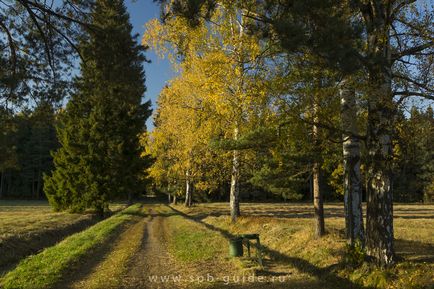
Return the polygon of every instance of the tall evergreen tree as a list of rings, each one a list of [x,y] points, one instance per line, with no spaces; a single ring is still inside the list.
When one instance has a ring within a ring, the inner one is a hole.
[[[85,60],[81,66],[81,75],[76,82],[77,91],[73,96],[61,116],[58,128],[58,136],[61,147],[54,155],[55,169],[51,176],[46,176],[45,191],[50,202],[54,208],[60,210],[69,209],[75,211],[81,211],[87,208],[93,208],[101,215],[104,211],[109,200],[115,197],[124,197],[128,196],[129,200],[141,189],[140,182],[147,162],[140,156],[142,150],[139,139],[140,134],[145,130],[145,122],[150,114],[150,102],[142,103],[142,97],[145,91],[143,63],[146,59],[143,54],[143,48],[136,43],[136,36],[131,36],[132,27],[123,0],[97,0],[92,13],[92,25],[97,29],[90,29],[82,41],[80,49]]]

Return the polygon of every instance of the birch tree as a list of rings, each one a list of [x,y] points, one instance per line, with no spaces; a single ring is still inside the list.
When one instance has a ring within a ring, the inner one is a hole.
[[[386,266],[394,264],[393,228],[392,141],[395,113],[397,109],[408,97],[421,97],[433,100],[433,54],[434,14],[432,5],[414,0],[390,1],[371,1],[353,0],[344,2],[335,0],[297,2],[292,0],[286,1],[236,1],[238,7],[254,7],[253,12],[247,15],[256,21],[256,26],[267,32],[261,34],[266,38],[273,33],[278,36],[283,50],[293,55],[302,52],[304,48],[325,60],[329,68],[337,69],[345,78],[359,71],[366,73],[368,77],[364,80],[368,111],[366,136],[367,158],[367,184],[368,197],[367,201],[366,246],[367,251],[379,265]],[[215,1],[198,1],[193,5],[187,5],[187,1],[177,0],[177,4],[171,13],[188,17],[194,22],[202,17],[208,18],[215,7]]]
[[[355,90],[350,83],[344,81],[340,86],[341,109],[341,113],[343,152],[344,184],[343,183],[344,193],[345,221],[346,225],[346,236],[349,242],[350,246],[354,247],[358,244],[363,246],[364,242],[364,231],[362,205],[362,190],[360,164],[361,155],[359,133],[357,125],[357,110]]]
[[[221,5],[214,15],[212,24],[199,26],[193,29],[189,27],[186,21],[179,18],[167,19],[164,25],[155,20],[147,24],[148,32],[144,37],[144,43],[153,47],[162,54],[169,53],[169,57],[173,60],[177,55],[183,60],[175,64],[183,74],[190,75],[189,79],[195,80],[195,86],[201,88],[201,98],[210,105],[207,107],[214,108],[208,112],[224,122],[224,138],[229,138],[236,142],[249,121],[251,109],[264,101],[265,94],[258,85],[253,83],[259,79],[254,77],[258,63],[258,59],[261,52],[260,45],[256,38],[245,34],[244,29],[245,21],[240,10],[230,6]],[[242,153],[235,147],[232,151],[232,164],[230,182],[230,203],[231,219],[234,223],[240,214],[239,199],[239,185]]]

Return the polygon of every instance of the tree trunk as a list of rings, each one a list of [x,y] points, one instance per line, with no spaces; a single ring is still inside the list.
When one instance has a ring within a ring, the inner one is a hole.
[[[32,174],[30,183],[31,193],[31,197],[34,199],[36,199],[36,195],[35,182],[35,174],[33,171]]]
[[[346,236],[349,244],[353,248],[358,242],[363,248],[364,244],[364,230],[363,223],[362,200],[361,171],[360,173],[360,141],[358,137],[357,117],[357,113],[355,97],[355,91],[347,86],[345,82],[341,86],[340,92],[341,102],[341,115],[343,135],[343,155],[344,177],[344,204],[345,212]]]
[[[171,195],[172,194],[168,193],[168,203],[171,204]]]
[[[4,171],[0,171],[0,200],[3,196],[4,184]]]
[[[128,205],[131,205],[133,202],[133,198],[132,193],[130,190],[128,193],[128,202],[127,200]]]
[[[392,101],[389,82],[386,78],[383,86],[378,89],[378,93],[369,96],[368,117],[367,146],[368,151],[367,190],[367,213],[366,236],[366,245],[368,254],[375,258],[381,266],[391,265],[394,261],[394,252],[393,241],[394,237],[393,226],[393,202],[392,198],[393,194],[392,179],[392,144],[391,139],[393,120]]]
[[[321,172],[321,165],[319,160],[319,156],[315,156],[318,158],[314,162],[312,171],[313,185],[314,209],[314,214],[316,222],[315,231],[315,237],[322,237],[325,233],[324,208],[323,210],[323,197],[322,193],[320,180]],[[319,122],[318,115],[318,110],[319,108],[317,102],[314,105],[314,115],[313,136],[316,149],[317,153],[320,151],[319,146],[318,127],[315,123]]]
[[[367,32],[367,59],[371,60],[368,65],[369,73],[368,111],[367,138],[366,142],[368,155],[367,162],[367,210],[366,233],[366,243],[367,253],[374,258],[382,266],[387,266],[393,264],[395,260],[394,248],[393,215],[392,156],[392,143],[391,138],[392,134],[395,105],[393,101],[391,74],[392,64],[390,42],[390,18],[392,6],[376,2],[365,9],[364,16]]]
[[[239,169],[239,151],[234,149],[233,153],[232,172],[231,176],[230,199],[231,220],[234,224],[240,215],[239,198],[239,178],[240,174]],[[238,127],[236,126],[234,130],[234,140],[238,140]]]
[[[315,235],[316,237],[320,237],[324,235],[325,233],[324,210],[323,207],[323,199],[320,182],[320,173],[321,175],[320,164],[316,161],[313,166],[313,183],[314,205],[314,213],[316,222],[315,231]]]
[[[37,186],[36,190],[38,199],[42,199],[42,181],[43,181],[42,177],[42,173],[41,168],[39,168],[38,173],[38,179]]]
[[[191,186],[190,173],[188,169],[186,172],[186,190],[185,201],[184,205],[187,207],[190,207],[192,203],[192,188]]]
[[[174,195],[172,204],[175,205],[177,204],[177,197],[178,196]]]

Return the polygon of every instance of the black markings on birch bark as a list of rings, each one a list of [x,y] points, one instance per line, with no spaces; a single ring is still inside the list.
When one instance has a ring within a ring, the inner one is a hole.
[[[357,125],[357,111],[355,90],[350,88],[348,82],[343,81],[340,88],[341,108],[341,113],[343,149],[344,183],[344,203],[345,213],[346,235],[349,245],[353,248],[358,242],[362,247],[364,244],[364,231],[362,205],[362,191],[360,165],[360,139],[356,137],[359,133]]]

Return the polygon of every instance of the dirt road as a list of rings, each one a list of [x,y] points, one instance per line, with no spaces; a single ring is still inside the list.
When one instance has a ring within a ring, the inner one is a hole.
[[[128,268],[125,275],[123,276],[121,288],[129,289],[156,288],[178,288],[182,284],[176,284],[176,277],[181,273],[173,259],[169,254],[167,248],[167,243],[165,231],[164,217],[158,216],[154,216],[151,210],[151,219],[147,222],[145,231],[142,239],[140,248],[128,262]]]
[[[121,232],[114,236],[109,244],[103,244],[93,253],[91,257],[61,283],[57,288],[84,289],[110,288],[115,289],[203,288],[207,282],[207,278],[219,279],[233,269],[230,263],[220,259],[199,261],[186,264],[175,259],[170,252],[168,239],[170,235],[168,224],[170,216],[177,215],[173,212],[162,214],[156,210],[157,205],[145,205],[143,216],[137,217],[135,222],[128,224]],[[216,280],[212,280],[213,285],[220,284]],[[166,206],[165,210],[169,210]]]

